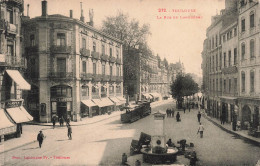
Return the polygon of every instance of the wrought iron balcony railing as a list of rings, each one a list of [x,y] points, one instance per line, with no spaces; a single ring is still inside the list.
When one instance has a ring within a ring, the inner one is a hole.
[[[71,49],[72,51],[71,46],[62,46],[52,45],[50,49],[51,52],[54,53],[69,53],[67,54],[71,53]]]
[[[63,79],[73,79],[73,72],[50,72],[49,75],[50,78]]]
[[[95,59],[100,59],[100,56],[98,52],[96,52],[92,51],[91,54],[92,58]]]
[[[116,62],[116,58],[112,56],[110,56],[109,59],[109,61],[113,63]]]
[[[101,75],[101,81],[105,81],[106,82],[110,80],[110,76],[108,75]]]
[[[89,73],[81,73],[81,77],[80,75],[81,79],[81,80],[85,80],[90,81],[93,79],[93,74]]]
[[[90,50],[89,50],[85,48],[81,48],[80,50],[80,54],[83,56],[90,57]]]
[[[101,60],[106,61],[110,60],[109,59],[109,56],[104,54],[101,55]]]
[[[123,80],[123,76],[116,76],[116,82],[122,82]]]
[[[117,81],[117,76],[110,76],[110,81],[115,82]]]
[[[118,64],[122,64],[121,59],[122,58],[116,58],[116,63]]]
[[[93,81],[94,81],[98,82],[102,80],[101,79],[102,75],[98,74],[93,74]]]

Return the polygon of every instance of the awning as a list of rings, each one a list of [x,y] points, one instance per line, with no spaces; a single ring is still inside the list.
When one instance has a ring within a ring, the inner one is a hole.
[[[115,104],[108,98],[101,98],[103,104],[103,108],[105,106],[110,106]]]
[[[121,98],[123,99],[121,100],[116,97],[112,97],[110,98],[114,103],[115,101],[116,105],[121,105],[126,103],[126,100],[122,100],[125,98]]]
[[[16,125],[12,122],[11,121],[11,120],[3,109],[0,109],[0,135],[10,134],[16,132]]]
[[[100,99],[91,99],[95,102],[94,103],[98,105],[98,107],[104,107],[114,105],[114,104],[110,99],[106,98],[102,98]]]
[[[17,83],[15,84],[18,84],[20,89],[25,90],[29,90],[31,89],[31,85],[23,78],[19,71],[15,70],[6,70],[7,74]]]
[[[119,96],[115,97],[121,101],[126,102],[126,99],[122,97]]]
[[[147,93],[141,95],[145,96],[148,100],[149,99],[152,97]]]
[[[18,107],[13,107],[15,108],[7,108],[6,110],[7,112],[10,116],[15,122],[16,123],[21,123],[31,121],[31,119],[27,117],[28,115],[27,116],[28,112],[27,114]]]
[[[28,119],[30,119],[31,122],[33,119],[33,118],[26,110],[22,105],[21,107],[19,107],[24,114],[25,114]]]
[[[85,105],[89,107],[97,106],[97,104],[96,104],[91,100],[82,100],[81,102]]]

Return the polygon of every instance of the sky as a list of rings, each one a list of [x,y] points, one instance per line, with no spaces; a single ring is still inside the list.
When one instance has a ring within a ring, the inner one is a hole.
[[[141,24],[149,24],[152,35],[148,36],[148,44],[156,56],[158,53],[161,59],[166,58],[169,63],[174,63],[180,60],[184,65],[186,73],[192,73],[202,76],[201,65],[202,60],[201,55],[203,47],[203,42],[206,38],[206,29],[211,23],[211,17],[219,13],[221,9],[224,9],[225,5],[225,0],[48,0],[48,14],[61,14],[69,17],[69,10],[73,10],[73,17],[79,19],[80,17],[80,3],[81,1],[84,12],[85,21],[89,21],[89,9],[94,9],[94,25],[96,28],[100,28],[104,19],[108,16],[116,16],[119,10],[129,15],[130,19],[133,18],[140,21]],[[41,0],[24,0],[25,9],[24,14],[27,15],[27,4],[30,4],[29,12],[29,16],[33,18],[41,15]],[[193,16],[188,19],[187,16]]]

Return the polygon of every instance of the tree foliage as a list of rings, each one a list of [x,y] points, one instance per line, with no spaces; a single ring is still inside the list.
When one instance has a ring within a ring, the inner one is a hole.
[[[193,95],[199,91],[199,89],[198,85],[193,79],[190,75],[184,75],[178,74],[180,75],[177,75],[176,79],[171,85],[171,93],[172,97],[176,99],[178,104],[181,104],[184,96],[188,96]]]
[[[104,21],[103,19],[102,31],[106,33],[123,41],[123,49],[128,53],[132,50],[133,50],[140,47],[139,46],[146,44],[147,36],[151,34],[150,32],[150,28],[149,24],[146,24],[140,25],[139,21],[134,19],[129,20],[129,15],[124,13],[120,11],[119,10],[116,16],[108,16]]]

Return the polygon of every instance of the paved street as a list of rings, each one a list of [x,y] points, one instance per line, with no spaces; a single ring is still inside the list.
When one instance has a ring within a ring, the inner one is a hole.
[[[101,122],[91,124],[82,126],[73,126],[73,140],[67,140],[67,131],[65,127],[63,128],[50,129],[41,149],[39,148],[37,142],[0,155],[4,155],[5,165],[77,165],[81,164],[90,165],[119,165],[121,161],[121,157],[122,153],[126,153],[129,157],[129,148],[132,139],[139,139],[140,133],[144,132],[148,134],[153,134],[153,118],[151,115],[147,117],[131,124],[121,124],[119,116],[108,119]],[[174,118],[166,118],[166,133],[175,143],[180,139],[184,138],[187,139],[187,143],[193,142],[195,145],[195,149],[200,160],[199,165],[255,165],[260,156],[259,157],[260,148],[243,141],[243,140],[234,138],[233,135],[227,133],[217,127],[207,120],[202,118],[202,122],[205,128],[204,138],[202,140],[197,133],[198,124],[196,115],[198,110],[191,110],[191,112],[187,112],[183,115],[183,111],[180,112],[182,121],[178,124]],[[159,109],[164,111],[168,107],[172,107],[173,103],[153,108],[153,113]],[[40,159],[29,159],[28,157],[43,157]]]

